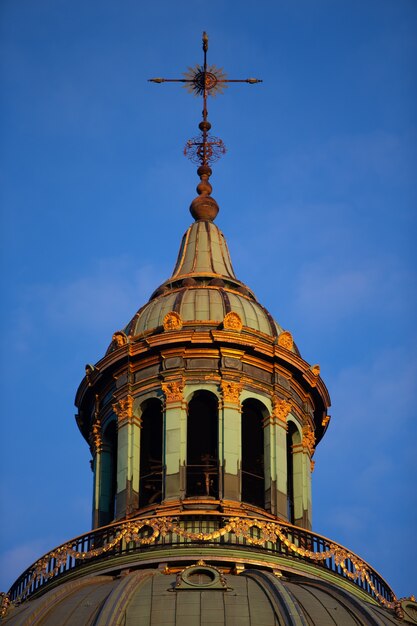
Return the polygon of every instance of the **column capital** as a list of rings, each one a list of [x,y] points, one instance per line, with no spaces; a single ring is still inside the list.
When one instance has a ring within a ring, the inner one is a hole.
[[[279,398],[278,396],[274,395],[272,398],[272,412],[271,417],[273,417],[275,423],[281,426],[287,430],[288,427],[286,419],[290,412],[292,407],[291,403],[287,400]]]
[[[240,395],[242,388],[242,384],[238,382],[222,380],[220,384],[223,402],[233,404],[240,405]]]
[[[134,423],[140,427],[141,425],[141,419],[133,414],[133,397],[129,395],[125,396],[127,397],[121,399],[117,402],[112,405],[112,407],[117,417],[118,428],[120,428],[126,424]]]
[[[161,383],[161,387],[163,392],[165,396],[165,400],[166,404],[177,403],[181,403],[183,400],[183,394],[185,385],[183,379],[178,380],[174,380],[168,381]]]

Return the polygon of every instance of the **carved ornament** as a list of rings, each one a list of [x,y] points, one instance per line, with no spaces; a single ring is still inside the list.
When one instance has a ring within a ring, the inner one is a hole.
[[[224,380],[220,383],[223,401],[236,404],[240,404],[240,394],[242,387],[240,383],[229,381],[224,381]]]
[[[305,426],[302,430],[302,443],[303,449],[307,450],[311,457],[314,453],[316,439],[313,431],[310,426]]]
[[[127,344],[127,338],[126,334],[122,331],[117,331],[113,334],[112,339],[113,343],[115,347],[115,348],[119,348]]]
[[[163,320],[163,327],[165,331],[176,330],[181,330],[183,326],[183,321],[181,317],[177,312],[171,311],[166,314]]]
[[[101,421],[98,419],[93,422],[90,438],[91,446],[94,454],[102,450],[102,430]]]
[[[4,618],[8,612],[11,603],[10,600],[9,595],[6,593],[2,592],[0,595],[1,600],[0,603],[0,618]]]
[[[312,459],[310,462],[310,469],[311,473],[314,471],[315,463],[314,459],[313,461]]]
[[[320,374],[320,366],[319,364],[315,364],[310,367],[310,370],[315,377],[318,377]]]
[[[322,420],[322,427],[326,427],[330,420],[330,415],[325,415]]]
[[[91,378],[96,368],[95,369],[94,365],[88,364],[86,364],[85,369],[85,373],[88,386],[92,386]]]
[[[172,381],[166,382],[161,384],[162,390],[165,396],[167,403],[177,402],[181,402],[183,399],[184,383],[181,379],[181,381]]]
[[[278,338],[277,342],[279,346],[284,348],[288,350],[292,350],[293,348],[293,343],[294,345],[292,334],[288,331],[283,331],[278,337]]]
[[[286,419],[292,408],[290,402],[277,397],[274,397],[272,401],[273,407],[272,414],[276,421],[281,422],[287,425]]]
[[[117,416],[119,422],[129,419],[133,418],[133,399],[129,394],[127,397],[120,400],[116,403],[112,405],[112,407]]]
[[[231,330],[239,332],[243,329],[243,324],[241,319],[238,313],[232,311],[227,313],[223,320],[223,328],[226,330]]]
[[[75,542],[64,544],[43,556],[28,571],[24,586],[13,602],[19,603],[29,595],[31,587],[36,586],[37,582],[51,579],[59,575],[61,567],[66,565],[69,558],[84,561],[101,557],[115,549],[123,542],[130,543],[137,547],[155,545],[168,534],[183,538],[187,542],[208,542],[219,541],[223,536],[227,539],[229,535],[244,539],[248,545],[264,547],[272,542],[280,548],[285,545],[285,550],[292,553],[305,560],[318,564],[332,558],[347,579],[361,586],[365,581],[374,596],[382,606],[394,610],[401,609],[401,602],[392,591],[390,601],[376,588],[374,572],[367,563],[343,547],[327,540],[317,544],[322,547],[317,551],[307,549],[314,544],[308,540],[302,545],[294,542],[293,526],[277,522],[235,517],[223,518],[223,525],[210,532],[197,532],[187,529],[173,517],[155,517],[125,521],[114,526],[114,534],[106,541],[84,552],[78,551],[74,546]],[[3,614],[7,612],[10,601],[5,593],[1,597]],[[306,539],[312,534],[306,532]],[[409,602],[415,599],[410,597]],[[251,529],[257,529],[256,533]]]

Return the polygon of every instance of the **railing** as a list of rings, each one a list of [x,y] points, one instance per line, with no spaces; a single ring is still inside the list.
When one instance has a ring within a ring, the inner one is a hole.
[[[307,530],[281,522],[274,522],[246,517],[215,516],[206,513],[201,515],[184,515],[173,517],[136,518],[94,530],[66,543],[48,553],[25,571],[11,587],[7,595],[13,603],[23,601],[58,579],[84,567],[93,562],[108,561],[123,555],[149,552],[177,546],[185,550],[198,546],[220,547],[224,549],[240,547],[246,550],[280,557],[284,556],[292,561],[306,561],[349,580],[388,608],[395,608],[397,599],[393,591],[380,575],[361,559],[338,544]]]

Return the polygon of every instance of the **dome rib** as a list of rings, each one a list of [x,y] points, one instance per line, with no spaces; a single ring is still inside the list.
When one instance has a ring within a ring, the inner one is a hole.
[[[194,275],[205,276],[212,276],[214,275],[235,281],[237,280],[233,269],[227,244],[221,232],[217,226],[211,222],[203,221],[197,221],[192,224],[183,237],[177,261],[170,280],[176,280]]]

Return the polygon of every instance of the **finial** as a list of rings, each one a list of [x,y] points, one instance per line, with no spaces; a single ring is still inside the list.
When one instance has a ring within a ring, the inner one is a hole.
[[[208,35],[204,30],[202,37],[202,46],[204,54],[203,64],[188,69],[183,79],[173,79],[157,78],[149,79],[150,82],[160,83],[167,82],[182,82],[187,90],[195,96],[202,96],[203,100],[202,120],[199,125],[200,132],[198,136],[187,141],[183,153],[192,161],[199,164],[197,171],[201,181],[197,186],[198,196],[191,202],[190,211],[195,220],[204,220],[213,221],[219,210],[217,203],[211,196],[212,187],[209,181],[212,171],[210,165],[226,154],[226,147],[221,139],[210,134],[211,124],[208,120],[207,97],[222,93],[229,83],[244,83],[255,84],[263,81],[255,78],[241,79],[227,79],[226,75],[221,68],[207,65]]]

